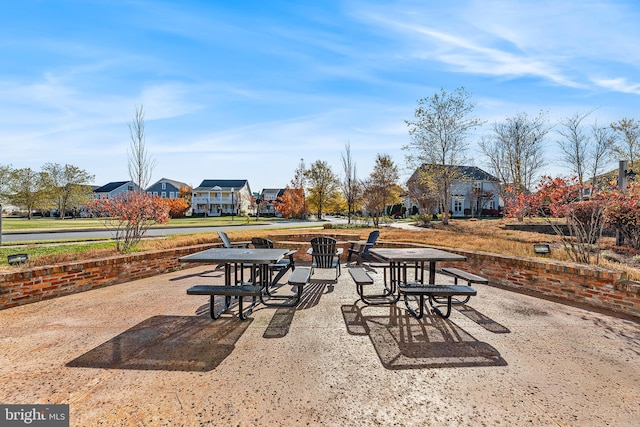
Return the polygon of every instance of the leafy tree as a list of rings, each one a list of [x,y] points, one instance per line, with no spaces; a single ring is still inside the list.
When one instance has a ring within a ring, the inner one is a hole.
[[[356,166],[351,155],[350,144],[346,142],[345,147],[345,153],[341,154],[341,158],[344,175],[344,179],[341,184],[343,198],[346,204],[347,210],[348,224],[351,224],[351,217],[361,199],[362,190],[356,174]]]
[[[59,213],[59,217],[63,219],[67,209],[80,206],[85,204],[91,199],[92,191],[90,182],[94,180],[94,176],[83,170],[75,166],[67,164],[63,166],[56,163],[46,163],[43,167],[46,188],[48,193],[52,198]]]
[[[8,198],[11,204],[24,208],[27,212],[28,218],[30,221],[34,210],[43,206],[46,199],[46,194],[43,190],[44,186],[44,177],[42,172],[37,172],[29,168],[12,169],[9,174],[9,179],[7,183],[7,188]]]
[[[309,201],[316,209],[318,220],[322,219],[322,215],[324,207],[328,200],[334,198],[339,190],[339,180],[333,172],[331,168],[326,161],[316,160],[305,173],[305,176],[308,181],[309,194]]]
[[[450,94],[443,89],[429,98],[424,98],[418,101],[418,107],[415,112],[413,121],[405,120],[409,128],[411,143],[402,148],[409,152],[407,159],[408,163],[416,169],[424,166],[424,175],[423,179],[437,185],[436,189],[443,209],[442,223],[448,225],[451,190],[455,181],[459,179],[456,168],[446,168],[447,165],[458,166],[463,164],[466,160],[465,154],[468,144],[466,140],[471,131],[482,124],[481,120],[471,116],[476,104],[469,102],[470,96],[463,87]]]
[[[375,228],[379,226],[380,218],[385,212],[387,206],[393,205],[401,202],[400,195],[402,191],[401,187],[397,183],[399,176],[398,169],[388,154],[377,154],[376,161],[373,170],[367,180],[363,181],[363,195],[364,205],[371,215],[374,223]]]
[[[605,207],[605,213],[607,225],[619,231],[621,241],[636,249],[640,249],[640,184],[634,183],[630,183],[627,188],[621,191],[617,189],[607,193],[607,197],[608,201]]]
[[[168,200],[157,196],[150,195],[136,191],[122,193],[111,199],[95,199],[88,203],[87,209],[96,216],[104,218],[105,225],[114,229],[117,250],[122,253],[130,253],[140,241],[148,229],[155,224],[163,224],[168,222],[170,206]]]
[[[179,189],[179,197],[185,200],[190,207],[192,203],[192,190],[193,190],[191,186],[181,186]]]
[[[280,198],[280,202],[274,205],[275,209],[285,218],[303,218],[307,215],[306,209],[306,205],[304,201],[305,198],[304,193],[304,189],[287,187]]]
[[[181,198],[177,198],[173,199],[168,199],[169,209],[169,216],[172,218],[179,218],[184,217],[186,212],[190,207],[188,203],[185,199]]]
[[[134,184],[138,192],[144,192],[144,190],[149,184],[156,161],[148,154],[146,147],[145,125],[144,116],[144,110],[142,105],[138,107],[136,106],[134,118],[132,122],[128,124],[131,139],[129,151],[128,164],[129,175]]]

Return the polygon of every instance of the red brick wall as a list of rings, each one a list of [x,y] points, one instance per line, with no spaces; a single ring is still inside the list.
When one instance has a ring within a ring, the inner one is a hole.
[[[510,288],[515,288],[609,310],[640,317],[640,283],[626,280],[626,272],[604,269],[596,267],[549,260],[511,257],[475,251],[453,250],[449,248],[440,248],[467,256],[467,262],[447,263],[447,266],[454,266],[488,278],[490,282]]]
[[[81,262],[71,262],[56,266],[26,268],[14,272],[0,273],[0,309],[3,309],[99,288],[191,267],[195,265],[179,263],[178,258],[191,253],[217,246],[217,244],[206,244],[173,249],[118,256]]]
[[[640,317],[640,283],[626,280],[626,274],[620,271],[602,269],[595,267],[538,259],[517,258],[482,252],[440,248],[467,256],[467,261],[459,263],[446,263],[486,277],[493,283],[507,287],[516,288]],[[73,262],[51,267],[38,267],[0,274],[0,309],[3,309],[152,276],[191,267],[193,264],[179,264],[178,257],[220,245],[208,244],[166,250],[119,256],[83,262]],[[411,244],[403,243],[379,242],[380,247],[407,246]],[[299,252],[301,261],[304,254]]]

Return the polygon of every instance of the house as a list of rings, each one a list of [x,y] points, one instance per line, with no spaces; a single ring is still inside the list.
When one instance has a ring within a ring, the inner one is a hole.
[[[189,188],[189,186],[185,183],[165,178],[163,178],[158,181],[150,186],[146,189],[146,193],[150,195],[154,195],[159,196],[163,198],[175,199],[180,197],[180,188],[184,187]]]
[[[489,214],[496,214],[500,209],[500,179],[475,166],[449,166],[445,168],[456,168],[452,172],[461,178],[452,183],[451,196],[448,207],[453,217],[472,216],[477,216]],[[414,172],[407,182],[409,194],[423,194],[427,192],[421,190],[421,184],[418,179],[421,173],[428,168],[428,165],[423,165]],[[420,211],[419,201],[408,198],[405,202],[408,214],[412,214]],[[440,213],[440,208],[436,207],[433,213]]]
[[[262,216],[282,216],[275,208],[275,204],[278,203],[279,199],[283,194],[285,190],[283,189],[263,189],[258,199],[263,201],[260,204],[259,214]]]
[[[208,179],[203,181],[200,185],[192,190],[192,211],[194,215],[218,216],[225,215],[244,215],[248,213],[251,203],[252,194],[247,180],[214,180]]]
[[[94,199],[112,199],[119,194],[124,193],[128,191],[133,191],[136,186],[132,181],[120,181],[116,182],[111,182],[103,186],[97,188],[93,190],[93,195]]]

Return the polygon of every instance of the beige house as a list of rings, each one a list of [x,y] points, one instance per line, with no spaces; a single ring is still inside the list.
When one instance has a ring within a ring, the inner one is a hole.
[[[196,215],[201,214],[208,216],[239,215],[245,215],[249,212],[252,196],[248,181],[246,180],[203,180],[200,185],[192,190],[192,213]]]

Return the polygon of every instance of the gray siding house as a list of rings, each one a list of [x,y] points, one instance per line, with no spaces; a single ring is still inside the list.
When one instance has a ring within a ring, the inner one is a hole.
[[[444,166],[456,169],[455,174],[461,178],[454,182],[451,191],[451,198],[447,206],[454,217],[472,216],[476,217],[490,213],[494,214],[501,209],[500,188],[500,179],[475,166]],[[421,194],[419,178],[422,169],[429,166],[423,165],[414,172],[407,182],[410,194]],[[404,201],[409,215],[418,210],[420,205],[417,200],[408,199]],[[435,213],[440,213],[440,208],[436,208]]]
[[[150,186],[146,189],[146,193],[150,195],[156,195],[162,197],[162,198],[175,199],[180,197],[180,188],[185,187],[190,187],[185,183],[165,178],[163,178],[158,181]]]
[[[103,186],[97,188],[93,190],[93,195],[94,199],[112,199],[119,194],[129,191],[133,191],[136,186],[132,181],[119,181],[117,182],[111,182]]]

